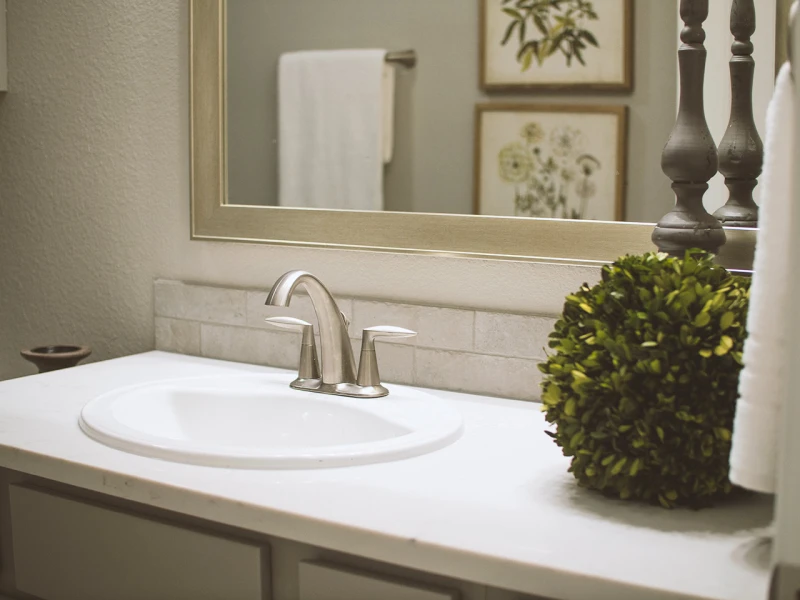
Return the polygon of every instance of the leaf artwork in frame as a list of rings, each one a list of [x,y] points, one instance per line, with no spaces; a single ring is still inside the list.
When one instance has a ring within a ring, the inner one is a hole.
[[[539,66],[556,53],[560,53],[565,57],[567,66],[571,68],[574,60],[586,67],[584,53],[600,46],[596,36],[589,28],[599,17],[591,0],[502,0],[502,11],[511,19],[500,44],[516,43],[517,48],[516,57],[523,71],[529,70],[535,60]]]
[[[632,90],[632,24],[633,0],[481,0],[481,87],[489,91],[515,88],[546,89],[590,89],[628,91]]]

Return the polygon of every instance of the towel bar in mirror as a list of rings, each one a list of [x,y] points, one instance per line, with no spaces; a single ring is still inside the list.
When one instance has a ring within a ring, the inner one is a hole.
[[[625,253],[637,253],[656,249],[651,240],[654,223],[533,218],[403,210],[367,211],[299,208],[250,204],[240,201],[240,195],[229,196],[229,172],[242,166],[228,154],[237,138],[231,134],[228,110],[231,103],[242,106],[241,98],[231,96],[226,86],[234,68],[228,61],[228,18],[235,18],[225,0],[190,0],[192,239],[424,254],[440,254],[496,259],[588,264],[606,263]],[[640,125],[650,117],[642,114],[644,97],[671,96],[672,107],[661,120],[665,134],[649,141],[646,181],[633,180],[641,175],[635,164],[628,164],[628,180],[621,183],[627,191],[629,209],[653,194],[665,199],[656,211],[666,212],[673,199],[668,180],[660,172],[660,154],[675,118],[677,70],[673,61],[677,47],[678,2],[657,3],[628,0],[612,0],[624,8],[636,5],[636,11],[620,14],[624,28],[656,20],[649,12],[664,4],[672,5],[673,19],[651,35],[665,45],[675,81],[665,87],[662,74],[648,75],[647,65],[637,66],[633,95],[565,96],[558,103],[632,107],[628,161],[641,160],[639,147],[646,133]],[[450,119],[446,112],[433,119],[419,106],[443,74],[429,48],[412,37],[420,32],[401,42],[403,47],[414,48],[422,60],[416,69],[398,69],[397,145],[407,134],[434,133]],[[733,269],[751,269],[756,229],[726,229],[728,239],[720,254],[720,262]],[[398,190],[411,194],[416,184],[430,183],[400,161],[411,152],[408,147],[397,147],[398,162],[387,168]],[[497,101],[480,92],[476,57],[474,80],[469,81],[478,102],[471,102],[466,118],[457,120],[467,139],[453,144],[462,160],[464,144],[473,143],[474,105]],[[496,0],[443,0],[441,4],[477,4],[461,11],[452,27],[479,27],[482,12]],[[432,162],[427,177],[446,176],[459,182],[469,197],[474,168],[450,173],[450,155],[441,155],[442,165]],[[249,5],[263,11],[290,10],[298,4],[259,0],[235,5]],[[435,206],[449,192],[416,194]],[[715,53],[724,65],[726,86],[730,44]],[[271,63],[262,69],[265,81],[274,81],[276,66]],[[515,104],[537,103],[536,96],[516,96]],[[713,19],[721,19],[727,29],[730,15],[715,14]],[[472,211],[472,198],[458,198]],[[264,93],[275,94],[262,82],[251,87],[268,88]],[[421,152],[422,140],[410,149]],[[370,46],[354,38],[353,45]],[[320,44],[337,47],[325,38]],[[570,177],[582,175],[579,167]],[[472,55],[473,49],[465,47],[464,52]],[[639,52],[643,62],[648,52]],[[321,0],[301,0],[313,4]]]

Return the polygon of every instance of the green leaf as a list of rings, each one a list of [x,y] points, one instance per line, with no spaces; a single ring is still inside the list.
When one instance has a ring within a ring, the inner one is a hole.
[[[574,417],[576,413],[577,402],[576,402],[575,398],[569,398],[565,404],[564,408],[564,412],[567,416]]]
[[[524,53],[521,60],[522,68],[522,72],[528,71],[532,63],[534,53],[532,49],[528,48]]]
[[[534,13],[533,20],[535,25],[543,35],[548,36],[549,32],[548,29],[540,15]]]
[[[718,356],[723,356],[729,352],[733,348],[734,344],[733,340],[729,336],[725,335],[721,337],[719,345],[715,348],[714,353]]]
[[[561,392],[558,386],[552,384],[548,384],[541,398],[543,403],[548,406],[554,406],[558,405],[561,401]]]
[[[513,34],[514,30],[518,28],[520,21],[515,20],[508,26],[503,37],[501,41],[501,45],[504,46],[507,44]]]
[[[698,328],[702,328],[707,326],[711,321],[711,315],[707,312],[701,312],[694,318],[693,325]]]
[[[627,458],[623,457],[615,463],[611,471],[611,475],[618,475],[622,470],[627,462]]]
[[[732,433],[730,429],[723,427],[719,427],[714,429],[715,435],[720,439],[724,441],[730,441],[732,438]]]
[[[586,30],[582,30],[579,32],[579,36],[584,39],[590,44],[596,47],[599,47],[599,43],[595,37],[590,31]]]
[[[582,431],[577,431],[571,438],[569,444],[570,447],[575,448],[579,447],[583,440],[584,439],[584,435]]]
[[[525,19],[525,17],[518,11],[513,9],[507,8],[503,8],[502,11],[509,16],[519,21],[521,21]]]
[[[724,331],[730,328],[733,324],[735,320],[735,314],[731,311],[727,311],[729,312],[724,313],[720,319],[720,330]]]

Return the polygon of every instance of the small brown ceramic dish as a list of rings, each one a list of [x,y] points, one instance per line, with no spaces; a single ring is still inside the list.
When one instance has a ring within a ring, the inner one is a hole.
[[[35,365],[41,373],[72,367],[82,360],[88,357],[91,353],[91,349],[86,346],[59,345],[37,347],[20,351],[21,356]]]

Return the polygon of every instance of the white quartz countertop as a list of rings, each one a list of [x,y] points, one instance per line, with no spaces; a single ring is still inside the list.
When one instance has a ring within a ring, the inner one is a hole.
[[[713,509],[698,511],[664,509],[609,499],[579,488],[567,470],[568,461],[544,431],[546,424],[537,404],[435,391],[457,403],[466,423],[463,437],[447,448],[421,457],[389,463],[333,469],[296,471],[240,470],[193,466],[147,458],[112,449],[86,437],[77,426],[80,408],[95,396],[121,386],[172,378],[277,371],[273,369],[155,352],[0,383],[0,466],[121,498],[254,531],[429,572],[554,599],[575,600],[719,599],[766,600],[768,588],[772,497],[749,496]]]

